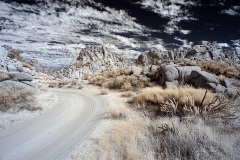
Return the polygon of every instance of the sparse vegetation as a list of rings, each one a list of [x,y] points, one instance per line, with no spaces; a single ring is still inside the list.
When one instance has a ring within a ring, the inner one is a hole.
[[[112,119],[118,120],[122,119],[126,119],[130,111],[129,110],[129,109],[122,105],[110,105],[107,107],[106,116],[107,118]]]
[[[109,89],[105,88],[101,88],[100,90],[102,95],[107,95],[109,93]]]
[[[134,92],[124,92],[126,93],[122,93],[121,96],[122,97],[130,98],[136,95],[135,94]]]
[[[186,116],[193,116],[200,115],[204,117],[209,116],[218,116],[227,118],[234,117],[234,110],[232,110],[231,105],[232,100],[227,100],[224,95],[215,95],[210,91],[204,89],[198,88],[198,89],[188,86],[183,87],[163,89],[159,87],[148,88],[144,90],[133,98],[131,101],[135,104],[138,109],[143,109],[151,112],[148,112],[155,115],[161,115],[185,117]]]
[[[16,59],[19,60],[20,58],[20,51],[15,49],[13,49],[8,52],[8,57],[12,59]]]
[[[8,110],[13,108],[16,109],[23,109],[32,110],[41,109],[39,108],[35,108],[34,105],[35,100],[34,95],[35,94],[34,91],[22,88],[12,85],[2,85],[1,83],[0,88],[0,111],[4,112]]]
[[[91,84],[93,84],[104,87],[104,88],[115,89],[119,89],[123,91],[128,91],[137,89],[141,89],[149,86],[153,86],[153,84],[148,77],[147,77],[143,75],[138,76],[132,75],[125,75],[124,71],[120,69],[119,70],[113,71],[105,72],[97,76],[93,77],[90,81]]]

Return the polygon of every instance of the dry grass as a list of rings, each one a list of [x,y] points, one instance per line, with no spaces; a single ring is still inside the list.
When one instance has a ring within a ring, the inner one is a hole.
[[[106,95],[109,94],[110,90],[109,92],[109,89],[105,88],[101,88],[100,91],[102,95]]]
[[[148,88],[144,90],[133,98],[130,102],[134,102],[139,109],[143,109],[150,110],[152,114],[159,115],[178,116],[182,117],[183,116],[192,116],[196,115],[207,116],[214,115],[225,111],[227,106],[227,101],[224,96],[216,96],[210,91],[203,89],[199,88],[197,89],[192,87],[186,86],[187,87],[171,88],[163,89],[159,87]],[[229,109],[230,112],[230,106]]]
[[[106,114],[106,118],[113,119],[118,120],[116,119],[121,120],[126,119],[129,114],[130,110],[129,112],[129,109],[122,105],[109,105],[107,108]]]
[[[23,67],[30,68],[28,69],[32,70],[35,68],[33,66],[28,63],[24,62],[22,63],[23,65]]]
[[[134,92],[124,92],[126,93],[122,93],[121,96],[122,97],[130,98],[136,95],[135,94]]]
[[[127,91],[131,90],[140,89],[151,86],[153,86],[153,84],[154,83],[150,82],[150,79],[143,75],[139,76],[131,75],[125,75],[123,71],[120,68],[119,70],[107,72],[105,72],[99,75],[94,77],[90,80],[90,84],[93,84],[104,87],[104,88],[115,89],[119,89],[123,91]]]
[[[72,81],[71,83],[71,87],[74,88],[79,89],[83,89],[84,87],[82,83],[78,81]]]
[[[140,159],[142,155],[141,151],[138,149],[137,140],[137,131],[133,124],[130,123],[125,121],[118,121],[112,129],[112,130],[107,133],[107,136],[101,137],[101,139],[96,139],[98,142],[98,156],[97,156],[100,160],[109,159],[131,160]]]
[[[240,159],[238,152],[240,140],[239,134],[240,128],[236,131],[227,134],[220,129],[222,128],[227,129],[232,124],[222,123],[221,121],[217,121],[209,126],[207,126],[201,118],[195,117],[192,119],[186,119],[182,120],[176,117],[168,118],[170,117],[160,117],[153,119],[128,108],[127,106],[111,106],[107,111],[110,119],[114,119],[113,126],[110,130],[100,137],[94,137],[92,145],[94,148],[91,152],[91,154],[73,156],[73,158],[80,159],[98,159],[102,160],[107,159],[117,159],[122,160],[129,159],[141,159],[145,160],[150,159],[206,159],[231,159]],[[122,118],[122,114],[128,118]],[[119,108],[119,111],[115,111]]]
[[[224,75],[225,77],[236,78],[240,78],[240,74],[238,70],[237,70],[235,66],[230,66],[228,63],[224,62],[220,62],[212,60],[213,61],[189,61],[182,59],[178,61],[184,65],[197,66],[198,66],[203,70],[213,73],[217,75]]]
[[[29,90],[11,85],[0,85],[0,111],[4,112],[12,108],[16,109],[17,108],[30,110],[41,109],[39,108],[35,108],[33,107],[35,100],[34,95],[35,93],[31,90]]]
[[[20,51],[15,49],[13,49],[8,52],[8,57],[12,59],[16,59],[19,60],[20,58]]]

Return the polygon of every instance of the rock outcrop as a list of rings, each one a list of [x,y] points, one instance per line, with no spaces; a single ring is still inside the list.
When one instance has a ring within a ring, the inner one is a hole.
[[[175,64],[162,64],[159,69],[156,75],[157,82],[162,86],[166,87],[179,85],[183,85],[188,84],[198,88],[205,88],[210,89],[216,92],[224,92],[225,90],[228,86],[224,84],[220,84],[220,81],[218,77],[213,74],[203,71],[201,71],[201,68],[196,66],[179,66]]]
[[[110,71],[118,68],[122,68],[131,64],[130,61],[124,58],[119,55],[112,53],[111,53],[105,48],[104,47],[90,46],[91,47],[87,47],[80,52],[76,60],[76,63],[68,67],[60,69],[57,73],[59,78],[61,78],[65,77],[71,79],[78,79],[82,78],[83,74],[94,75],[100,74],[101,72],[106,71]],[[134,70],[132,71],[141,74],[138,70],[133,67],[131,70]]]
[[[223,60],[229,62],[230,64],[235,63],[239,63],[240,61],[240,55],[239,55],[234,51],[224,51],[222,47],[216,43],[212,43],[205,42],[203,41],[200,45],[196,45],[194,46],[190,49],[182,49],[184,48],[175,49],[167,51],[162,51],[152,50],[147,53],[141,54],[138,58],[136,62],[139,64],[144,65],[158,65],[165,62],[169,62],[174,61],[181,58],[183,59],[184,58],[192,60],[217,60],[221,61]]]
[[[35,73],[35,70],[32,66],[30,70],[28,67],[24,66],[22,62],[18,59],[13,59],[8,56],[9,51],[8,49],[10,48],[5,49],[4,47],[0,47],[0,58],[1,56],[0,63],[0,83],[9,84],[13,84],[21,86],[25,86],[26,84],[30,86],[36,86],[31,82],[33,79],[33,77]]]

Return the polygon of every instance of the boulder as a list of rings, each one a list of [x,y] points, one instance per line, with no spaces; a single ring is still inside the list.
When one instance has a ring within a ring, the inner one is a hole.
[[[217,86],[219,83],[218,79],[214,75],[204,71],[197,71],[195,70],[191,72],[190,77],[191,80],[189,81],[196,87],[207,88],[215,90]]]
[[[182,84],[189,83],[190,83],[191,77],[191,75],[190,77],[192,71],[201,71],[201,68],[197,66],[178,66],[180,67],[176,67],[179,73],[179,79],[178,79]]]
[[[7,68],[8,72],[13,72],[17,71],[17,69],[13,64],[9,64],[8,66],[7,64]]]
[[[10,72],[7,74],[11,77],[9,78],[15,79],[19,81],[32,81],[33,80],[33,76],[27,73],[19,72]]]
[[[176,70],[177,65],[168,65],[164,64],[160,66],[159,71],[157,74],[157,78],[159,83],[160,83],[160,85],[164,86],[166,81],[171,82],[175,81],[176,80],[179,78],[179,74],[177,68]]]
[[[24,83],[10,80],[8,80],[0,82],[0,84],[11,85],[12,85],[23,88],[29,89],[33,89],[33,87]]]
[[[219,82],[219,81],[216,76],[212,74],[205,71],[193,70],[190,75],[190,79],[192,80],[196,79],[200,80],[204,82],[214,83],[218,84]]]
[[[125,74],[127,74],[130,75],[128,74],[140,75],[142,71],[142,69],[138,67],[134,66],[127,66],[127,68],[126,66],[124,70]]]

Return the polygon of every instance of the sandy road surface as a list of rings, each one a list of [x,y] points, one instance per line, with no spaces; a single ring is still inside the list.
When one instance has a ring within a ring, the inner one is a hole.
[[[40,116],[30,121],[21,124],[0,132],[0,160],[39,160],[43,159],[47,160],[62,159],[78,144],[91,133],[92,130],[99,124],[104,112],[104,110],[108,103],[106,99],[99,95],[88,91],[84,89],[82,90],[60,89],[51,89],[52,92],[56,93],[59,97],[59,103],[52,109]]]

